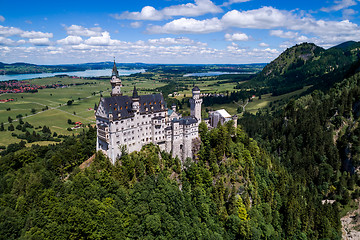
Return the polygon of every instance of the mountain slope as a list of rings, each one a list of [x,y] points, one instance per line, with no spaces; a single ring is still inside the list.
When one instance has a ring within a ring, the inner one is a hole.
[[[274,95],[278,95],[296,90],[308,85],[314,85],[314,88],[319,89],[330,88],[334,83],[342,80],[347,74],[350,69],[354,68],[353,64],[358,62],[360,55],[360,43],[356,42],[346,42],[326,50],[311,43],[305,43],[291,47],[285,51],[277,58],[265,67],[261,73],[260,73],[248,83],[249,85],[266,87],[268,91],[273,93]]]

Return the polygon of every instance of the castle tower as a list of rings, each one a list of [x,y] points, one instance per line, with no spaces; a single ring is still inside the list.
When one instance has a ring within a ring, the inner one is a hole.
[[[201,121],[201,105],[203,101],[204,100],[200,99],[200,91],[199,87],[195,86],[192,90],[192,93],[193,97],[189,100],[190,104],[191,116],[195,117],[198,121],[199,124]]]
[[[112,89],[111,96],[120,96],[122,95],[121,91],[122,83],[120,78],[118,72],[115,62],[115,60],[114,59],[114,63],[112,71],[112,76],[110,82],[112,86]]]
[[[139,104],[140,97],[139,99],[138,93],[136,87],[137,86],[134,86],[132,98],[133,102],[132,104],[132,108],[134,112],[139,112],[140,108],[140,102]]]

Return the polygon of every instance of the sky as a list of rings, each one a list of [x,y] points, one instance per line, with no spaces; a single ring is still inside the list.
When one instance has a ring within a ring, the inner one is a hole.
[[[360,41],[360,0],[278,0],[274,1],[266,0],[128,0],[110,1],[106,0],[96,1],[69,0],[55,1],[32,1],[0,0],[0,61],[5,63],[24,62],[39,64],[66,64],[111,61],[116,57],[116,62],[131,63],[135,62],[175,64],[224,64],[267,63],[273,60],[288,47],[304,42],[311,42],[326,49],[346,41]]]

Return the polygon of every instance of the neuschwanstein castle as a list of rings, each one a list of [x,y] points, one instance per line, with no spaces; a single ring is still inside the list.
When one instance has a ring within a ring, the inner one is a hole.
[[[193,157],[193,141],[199,137],[198,130],[199,123],[201,122],[201,110],[202,100],[200,97],[200,89],[195,86],[192,90],[192,97],[190,100],[190,106],[191,112],[190,116],[183,117],[176,112],[176,105],[169,109],[167,107],[162,94],[138,95],[136,88],[135,86],[132,96],[123,96],[121,92],[122,83],[117,70],[115,61],[110,82],[112,86],[111,97],[101,98],[97,109],[95,113],[97,130],[97,151],[101,150],[115,163],[116,159],[120,157],[122,152],[121,147],[125,145],[128,152],[139,151],[142,146],[151,143],[157,144],[161,149],[172,153],[173,158],[177,156],[182,160]],[[237,120],[237,116],[231,117],[224,109],[209,113],[210,118],[205,121],[210,127],[216,126],[218,122],[223,123],[229,120]]]

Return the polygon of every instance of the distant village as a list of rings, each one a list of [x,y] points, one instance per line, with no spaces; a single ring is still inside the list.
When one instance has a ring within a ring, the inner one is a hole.
[[[93,84],[95,83],[87,82],[83,83],[63,84],[60,83],[56,84],[46,85],[42,85],[30,84],[30,81],[23,81],[11,80],[9,81],[4,81],[0,82],[0,94],[9,93],[31,93],[38,92],[38,89],[55,88],[62,88],[72,86],[85,85],[89,84]],[[78,77],[72,77],[75,78],[80,78]]]

